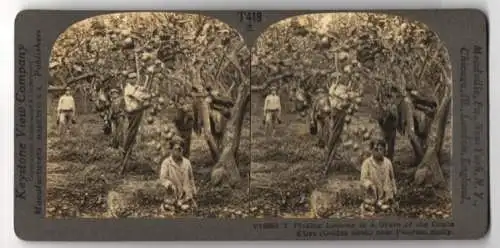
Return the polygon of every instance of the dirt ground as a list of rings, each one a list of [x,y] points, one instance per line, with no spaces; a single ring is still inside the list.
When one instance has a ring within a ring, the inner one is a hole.
[[[186,216],[216,218],[236,218],[273,216],[278,217],[307,217],[310,211],[310,193],[328,181],[343,182],[354,182],[359,179],[359,172],[349,166],[341,166],[339,171],[331,172],[327,178],[322,175],[324,161],[323,152],[313,144],[317,142],[308,132],[306,121],[297,114],[285,112],[283,116],[283,123],[278,127],[275,137],[265,137],[262,126],[262,103],[257,96],[252,96],[251,132],[249,120],[244,124],[239,157],[240,173],[242,177],[241,183],[234,189],[213,187],[209,184],[212,161],[207,145],[203,138],[193,134],[192,151],[191,156],[196,184],[200,191],[197,197],[198,209],[177,214],[177,217]],[[109,191],[129,180],[152,180],[157,178],[154,167],[159,165],[154,163],[148,153],[140,147],[136,149],[130,163],[132,171],[122,178],[118,175],[117,167],[121,158],[119,151],[109,147],[110,138],[101,134],[102,121],[97,114],[92,113],[79,116],[71,138],[61,139],[56,135],[56,128],[53,114],[48,117],[47,210],[47,217],[60,218],[108,218],[106,197]],[[449,193],[437,198],[432,190],[418,189],[408,186],[413,175],[407,173],[412,160],[411,146],[403,138],[399,137],[394,162],[395,171],[400,194],[400,210],[398,215],[406,217],[435,218],[446,218],[451,216],[451,198]],[[155,202],[132,215],[136,217],[159,218],[167,218]],[[354,218],[359,215],[359,205],[355,202],[346,204],[342,211],[335,213],[333,217]],[[444,146],[444,153],[449,155],[450,145],[450,130]],[[443,158],[445,177],[449,175],[449,158]],[[359,119],[367,118],[365,113],[360,113]]]
[[[108,218],[106,197],[109,191],[129,180],[155,180],[158,176],[152,168],[160,166],[154,163],[146,151],[139,148],[135,150],[130,163],[131,171],[122,178],[118,174],[117,168],[121,158],[119,151],[109,147],[110,138],[102,134],[102,121],[97,114],[90,114],[79,116],[71,138],[61,139],[57,136],[54,115],[49,116],[47,179],[47,216],[55,218],[72,218],[76,217],[101,218]],[[214,188],[209,185],[211,167],[213,163],[205,140],[193,134],[192,150],[191,156],[196,184],[199,190],[197,201],[198,209],[177,214],[180,216],[236,218],[248,216],[248,181],[250,158],[249,123],[242,132],[241,151],[239,157],[240,173],[242,177],[241,183],[236,189],[220,188]],[[150,208],[144,208],[132,216],[158,218],[165,217],[157,204],[150,204]]]

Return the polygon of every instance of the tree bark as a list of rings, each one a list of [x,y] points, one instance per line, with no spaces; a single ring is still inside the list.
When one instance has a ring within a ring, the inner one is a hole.
[[[236,159],[239,147],[243,122],[246,111],[250,101],[250,84],[241,84],[238,90],[238,96],[236,100],[235,107],[233,108],[231,118],[228,123],[223,143],[224,147],[217,163],[213,168],[211,176],[211,180],[214,185],[218,185],[226,181],[231,186],[233,186],[240,181],[241,178],[239,173],[237,160]]]
[[[213,135],[214,133],[212,129],[211,130],[210,113],[210,108],[208,104],[205,100],[202,100],[200,105],[201,109],[201,114],[203,126],[203,131],[204,137],[207,142],[207,146],[208,145],[214,161],[218,161],[220,157],[220,151],[216,141]]]
[[[65,83],[66,86],[68,86],[80,80],[81,80],[91,77],[95,76],[95,73],[85,73],[87,74],[83,74],[79,76],[78,76],[68,79]]]
[[[439,120],[437,132],[436,136],[438,137],[437,141],[436,142],[436,147],[437,157],[441,159],[441,153],[443,145],[446,127],[447,122],[451,108],[451,96],[447,92],[443,100],[446,100],[443,112],[441,117],[438,115],[440,119]],[[432,131],[432,126],[430,128]]]
[[[404,124],[403,128],[406,135],[409,139],[415,154],[415,158],[417,165],[421,161],[424,155],[424,150],[422,146],[422,142],[416,134],[415,131],[414,113],[415,109],[413,104],[410,99],[406,98],[401,101],[402,107],[402,116],[399,118],[404,118]]]
[[[284,78],[293,75],[292,73],[283,73],[285,74],[281,74],[274,77],[272,77],[266,80],[263,84],[259,85],[252,85],[251,87],[251,91],[255,91],[255,92],[264,90],[273,82]]]
[[[439,157],[440,152],[443,142],[446,126],[448,114],[450,110],[451,100],[450,90],[448,90],[443,97],[439,106],[435,117],[432,123],[431,129],[427,140],[428,144],[426,151],[422,160],[418,166],[415,175],[415,184],[420,185],[424,185],[436,187],[444,186],[445,180],[440,164]]]
[[[237,98],[235,102],[235,106],[232,109],[231,117],[226,126],[222,144],[224,146],[216,164],[212,169],[211,178],[212,185],[218,185],[225,181],[231,187],[236,185],[241,179],[238,168],[238,164],[236,159],[239,146],[244,117],[247,112],[247,106],[249,105],[251,96],[250,92],[251,90],[250,79],[241,67],[236,57],[236,52],[227,57],[228,59],[236,68],[242,80],[238,88]]]
[[[335,171],[339,168],[334,164],[335,160],[335,155],[337,146],[339,143],[345,122],[345,118],[347,114],[344,110],[340,110],[335,112],[330,118],[330,119],[325,127],[328,128],[327,139],[327,148],[325,154],[327,158],[326,162],[324,166],[324,173],[326,176],[333,165]]]

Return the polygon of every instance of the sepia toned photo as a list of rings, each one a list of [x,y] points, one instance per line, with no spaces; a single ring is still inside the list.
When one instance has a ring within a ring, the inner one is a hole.
[[[14,230],[19,239],[29,241],[145,241],[328,240],[465,240],[486,237],[490,228],[488,64],[489,54],[488,14],[478,9],[361,10],[356,11],[314,10],[151,11],[131,10],[50,10],[28,9],[16,14],[14,42],[14,181]]]
[[[424,24],[398,16],[370,13],[323,13],[297,16],[283,20],[271,26],[261,34],[252,50],[251,127],[250,212],[255,217],[310,218],[383,218],[388,216],[427,219],[446,219],[451,217],[450,157],[451,153],[451,64],[446,46],[433,31]]]
[[[47,189],[46,216],[53,218],[171,218],[187,217],[216,218],[380,218],[390,216],[427,219],[446,219],[451,217],[450,160],[451,152],[451,66],[446,45],[425,24],[398,16],[369,13],[314,14],[297,16],[277,22],[264,31],[250,51],[239,33],[227,24],[213,18],[196,14],[135,12],[96,16],[74,24],[58,37],[51,52],[47,113]]]
[[[241,218],[247,216],[250,155],[250,115],[245,115],[249,110],[250,93],[249,64],[250,54],[241,36],[228,25],[216,19],[197,14],[136,12],[96,16],[73,24],[56,40],[51,51],[47,114],[47,155],[46,218],[171,218],[176,217]]]

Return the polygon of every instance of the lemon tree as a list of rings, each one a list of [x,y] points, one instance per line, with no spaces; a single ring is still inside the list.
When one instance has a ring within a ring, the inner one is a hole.
[[[385,116],[392,115],[398,120],[404,120],[405,125],[400,131],[410,139],[414,149],[421,159],[429,146],[432,128],[426,128],[424,133],[419,136],[412,130],[416,127],[412,116],[416,113],[424,113],[424,122],[430,127],[437,116],[439,102],[450,90],[449,75],[451,71],[448,54],[446,49],[436,34],[423,24],[398,16],[370,13],[345,13],[341,14],[319,14],[305,15],[287,19],[273,25],[259,38],[252,54],[252,81],[255,77],[257,82],[266,82],[266,78],[280,78],[279,83],[285,87],[303,88],[313,96],[318,88],[327,90],[338,85],[344,86],[342,92],[333,93],[344,106],[330,128],[331,139],[328,159],[334,158],[331,151],[339,149],[347,159],[362,158],[369,138],[375,135],[382,136],[384,132],[378,124]],[[360,124],[361,119],[366,119],[358,112],[362,106],[371,115],[367,123]]]
[[[127,80],[136,80],[141,88],[144,96],[150,96],[149,107],[145,112],[142,124],[139,131],[139,142],[147,158],[158,162],[166,154],[165,147],[167,142],[180,133],[172,123],[177,109],[191,110],[196,98],[193,93],[194,88],[201,92],[209,87],[235,100],[238,96],[239,84],[249,69],[245,64],[249,55],[248,50],[244,49],[243,42],[238,33],[226,24],[218,20],[201,15],[177,13],[156,13],[124,13],[99,16],[76,23],[62,33],[54,45],[50,60],[51,84],[55,86],[64,86],[69,85],[75,88],[85,88],[88,99],[96,99],[101,89],[122,88]]]

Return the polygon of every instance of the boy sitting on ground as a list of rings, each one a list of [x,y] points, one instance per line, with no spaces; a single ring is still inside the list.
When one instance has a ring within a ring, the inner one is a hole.
[[[388,158],[384,156],[386,148],[386,142],[382,139],[373,139],[370,144],[372,155],[364,161],[361,167],[361,176],[360,180],[365,195],[362,207],[362,211],[375,212],[378,210],[387,211],[394,207],[395,202],[394,199],[397,192],[397,188],[392,163]]]
[[[195,185],[191,163],[187,158],[183,157],[183,140],[179,137],[175,136],[170,144],[171,151],[171,155],[164,160],[161,165],[160,174],[159,179],[165,187],[174,191],[177,206],[183,208],[189,203],[195,204],[194,197],[197,193],[197,189]]]

